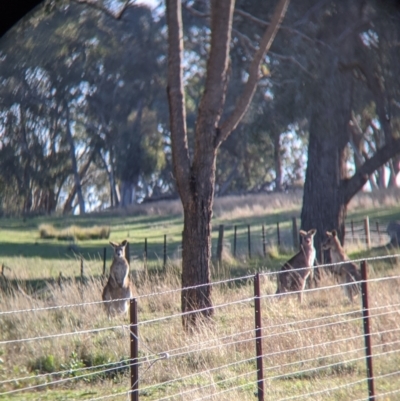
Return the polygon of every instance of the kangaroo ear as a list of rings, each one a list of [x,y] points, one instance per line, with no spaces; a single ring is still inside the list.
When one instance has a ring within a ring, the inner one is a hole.
[[[332,230],[332,236],[335,237],[337,236],[337,231],[336,230]]]
[[[317,230],[316,229],[312,229],[310,230],[309,230],[307,234],[314,236],[316,234]]]
[[[307,234],[308,233],[303,230],[300,230],[299,233],[301,236],[306,236]]]
[[[123,240],[120,245],[124,247],[127,245],[127,240]]]
[[[114,248],[118,246],[118,244],[114,242],[111,241],[109,242],[112,247]]]
[[[332,235],[332,233],[328,231],[326,231],[326,235],[329,237],[333,236]]]

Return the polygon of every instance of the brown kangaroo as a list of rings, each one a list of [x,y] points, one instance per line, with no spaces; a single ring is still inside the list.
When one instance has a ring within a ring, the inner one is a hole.
[[[350,262],[348,257],[344,251],[338,238],[336,230],[331,231],[333,232],[326,231],[327,239],[323,242],[322,246],[324,250],[330,250],[331,260],[332,264],[339,263],[333,267],[333,272],[337,280],[341,284],[347,284],[342,288],[345,294],[352,303],[356,297],[357,297],[360,291],[360,284],[356,282],[361,281],[361,275],[356,265],[352,262]],[[348,261],[347,263],[340,263],[340,262]]]
[[[110,241],[111,246],[114,248],[114,255],[112,264],[111,264],[109,277],[107,283],[103,289],[102,296],[103,301],[119,300],[118,301],[106,302],[104,304],[109,317],[112,315],[120,313],[126,313],[128,309],[128,304],[129,300],[132,296],[132,290],[129,275],[129,264],[125,257],[125,248],[127,244],[126,239],[119,244]]]
[[[316,233],[316,229],[312,229],[307,232],[300,230],[299,233],[302,238],[302,243],[300,249],[301,250],[285,263],[278,274],[278,278],[277,280],[278,286],[276,294],[282,294],[295,291],[298,292],[298,299],[301,304],[303,300],[303,293],[306,283],[307,278],[313,276],[313,267],[316,254],[313,242],[313,239]]]

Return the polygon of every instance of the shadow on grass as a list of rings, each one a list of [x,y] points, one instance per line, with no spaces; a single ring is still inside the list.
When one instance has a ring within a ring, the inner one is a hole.
[[[75,283],[77,285],[86,285],[92,282],[100,280],[105,283],[105,278],[101,276],[91,276],[90,278],[83,276],[52,278],[24,279],[26,280],[14,279],[10,279],[0,275],[0,291],[7,293],[11,293],[18,292],[30,295],[43,293],[50,289],[49,287],[58,286],[61,288],[67,284]]]

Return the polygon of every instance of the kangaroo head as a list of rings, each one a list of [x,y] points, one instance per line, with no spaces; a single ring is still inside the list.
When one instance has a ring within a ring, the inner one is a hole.
[[[340,244],[339,240],[337,236],[337,231],[335,230],[330,231],[332,232],[326,231],[326,236],[327,236],[326,240],[322,243],[322,247],[324,250],[328,250],[332,249],[337,248],[338,244],[340,247]]]
[[[306,247],[313,247],[313,239],[317,231],[316,229],[312,229],[308,231],[300,230],[299,233],[301,235],[302,239],[302,245]]]
[[[119,258],[124,258],[125,256],[125,248],[127,244],[127,241],[125,240],[120,243],[117,243],[110,241],[111,246],[114,248],[114,256],[118,257]]]

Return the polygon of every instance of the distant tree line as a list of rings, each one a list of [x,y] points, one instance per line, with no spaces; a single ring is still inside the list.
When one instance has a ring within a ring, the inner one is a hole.
[[[161,7],[155,12],[143,5],[129,5],[117,19],[100,8],[78,1],[57,0],[45,2],[0,40],[0,209],[4,214],[64,212],[84,212],[92,208],[120,207],[150,199],[178,197],[173,170],[167,94],[167,36],[165,10]],[[290,5],[283,25],[261,67],[257,91],[244,119],[220,147],[216,166],[215,195],[280,190],[303,183],[307,158],[314,171],[324,172],[336,182],[355,173],[399,132],[399,16],[389,7],[381,7],[373,0],[353,4],[336,2],[330,4],[309,0]],[[192,153],[197,112],[205,82],[209,36],[210,7],[207,1],[183,1],[185,57],[184,69],[186,116],[189,148]],[[246,82],[248,68],[276,1],[262,8],[256,0],[238,0],[234,12],[226,105],[222,119],[234,107]],[[393,186],[399,170],[399,156],[390,154],[367,178],[372,189]],[[326,159],[325,167],[317,166],[313,151],[307,155],[309,137],[318,148],[327,148],[316,155]],[[326,181],[326,177],[312,178],[309,171],[310,180]],[[329,170],[329,166],[338,170],[338,174]]]

